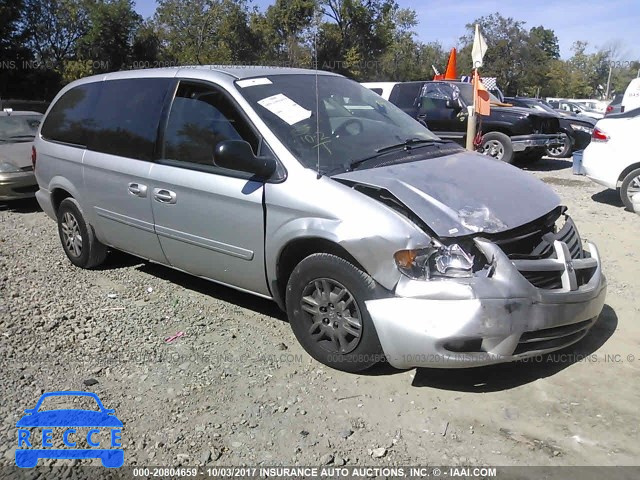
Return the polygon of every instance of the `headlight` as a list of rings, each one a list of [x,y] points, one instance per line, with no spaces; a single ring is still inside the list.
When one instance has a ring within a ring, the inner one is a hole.
[[[0,173],[13,173],[20,172],[20,169],[18,168],[12,164],[5,162],[1,163],[0,164]]]
[[[474,260],[474,256],[468,253],[459,244],[453,244],[448,246],[435,244],[425,248],[413,250],[402,250],[395,253],[394,258],[397,266],[401,273],[414,280],[427,280],[436,277],[463,278],[472,276],[472,271]]]
[[[589,134],[590,136],[592,133],[594,128],[578,124],[570,124],[570,125],[573,129],[577,131],[581,131]]]

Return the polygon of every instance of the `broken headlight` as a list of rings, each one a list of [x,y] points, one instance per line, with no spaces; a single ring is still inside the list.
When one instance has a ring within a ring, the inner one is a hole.
[[[471,277],[473,273],[474,256],[468,253],[459,244],[443,245],[434,243],[430,246],[422,249],[406,250],[397,251],[394,255],[394,259],[399,270],[408,277],[415,280],[427,280],[436,277],[461,278]]]

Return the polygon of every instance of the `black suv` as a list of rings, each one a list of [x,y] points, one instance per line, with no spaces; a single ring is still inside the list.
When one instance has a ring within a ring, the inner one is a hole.
[[[491,115],[482,118],[481,130],[483,135],[481,152],[509,163],[519,160],[534,161],[545,155],[547,148],[564,145],[564,136],[560,130],[557,115],[504,105],[495,96],[491,95]],[[395,84],[387,99],[413,117],[426,124],[428,128],[442,138],[453,140],[464,146],[466,142],[466,134],[468,114],[466,107],[473,104],[473,88],[471,83],[453,81],[416,81]]]
[[[570,112],[557,111],[544,101],[540,99],[525,97],[506,97],[504,101],[517,107],[527,108],[548,113],[557,116],[559,120],[560,131],[566,135],[564,145],[548,148],[547,154],[552,157],[557,158],[565,158],[570,156],[572,152],[579,150],[584,150],[591,141],[591,137],[596,121],[595,119],[582,115],[577,115]]]

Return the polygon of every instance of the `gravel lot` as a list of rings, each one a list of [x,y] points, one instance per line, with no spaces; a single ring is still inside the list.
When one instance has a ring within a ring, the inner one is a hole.
[[[564,199],[582,234],[599,245],[610,287],[604,312],[591,333],[577,345],[546,360],[459,371],[419,370],[399,371],[383,366],[364,376],[333,371],[310,359],[297,343],[284,317],[275,304],[115,252],[99,271],[78,270],[68,262],[59,243],[56,226],[32,201],[0,205],[0,463],[12,466],[16,436],[15,423],[45,390],[84,390],[96,392],[107,408],[114,408],[123,425],[124,465],[386,465],[390,464],[453,465],[637,465],[640,453],[637,415],[640,371],[639,276],[640,217],[624,210],[616,194],[571,173],[569,161],[542,160],[531,172],[552,186]],[[163,340],[181,330],[185,335],[168,344]]]

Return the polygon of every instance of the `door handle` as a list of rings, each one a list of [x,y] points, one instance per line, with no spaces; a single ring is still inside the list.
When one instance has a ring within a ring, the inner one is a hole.
[[[171,204],[175,204],[177,200],[177,197],[175,192],[169,190],[156,188],[154,191],[154,199],[161,203]]]
[[[128,185],[128,189],[129,193],[135,196],[142,197],[146,197],[147,193],[147,186],[145,185],[140,184],[136,183],[129,183]]]

